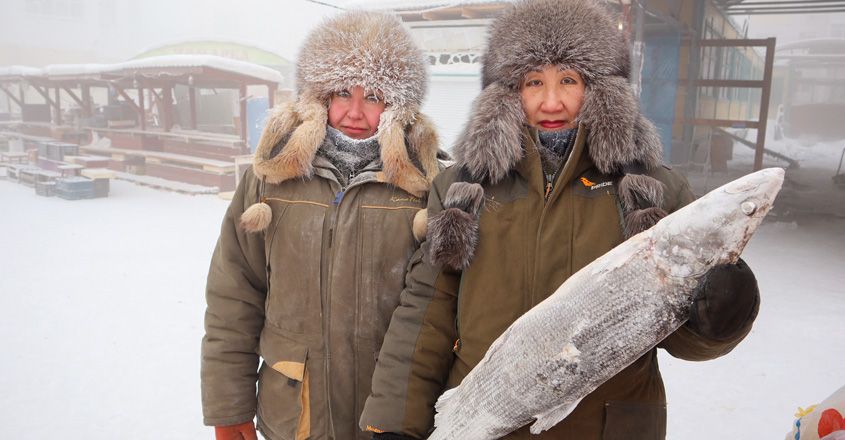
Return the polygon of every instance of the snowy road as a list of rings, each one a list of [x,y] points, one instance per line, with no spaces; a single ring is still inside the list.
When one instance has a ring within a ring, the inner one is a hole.
[[[212,439],[212,431],[201,424],[199,380],[199,356],[206,270],[226,203],[214,196],[187,196],[138,187],[125,182],[113,182],[111,198],[73,202],[35,196],[33,189],[0,180],[0,198],[5,208],[0,217],[0,351],[0,421],[5,431],[21,439]],[[845,220],[809,219],[793,223],[764,223],[743,255],[758,275],[763,297],[760,316],[749,338],[727,357],[704,363],[683,362],[660,353],[669,401],[669,440],[722,438],[781,439],[789,430],[796,407],[816,403],[845,383],[845,354],[842,349],[845,336]]]

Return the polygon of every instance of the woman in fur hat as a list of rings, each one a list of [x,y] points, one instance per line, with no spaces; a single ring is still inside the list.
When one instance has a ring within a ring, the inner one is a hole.
[[[253,418],[257,416],[258,428],[267,439],[346,439],[369,438],[356,427],[367,394],[377,353],[401,291],[407,262],[418,246],[412,226],[416,215],[423,209],[429,186],[439,170],[437,138],[428,119],[419,111],[428,80],[423,56],[397,19],[383,14],[353,12],[326,21],[308,36],[297,61],[298,99],[275,110],[265,129],[251,169],[246,172],[226,214],[208,275],[205,335],[202,345],[202,394],[204,423],[216,427],[217,439],[257,438]]]
[[[457,386],[484,355],[493,341],[520,316],[554,292],[567,278],[632,235],[650,227],[663,216],[694,200],[686,180],[661,162],[662,147],[653,125],[642,116],[628,83],[629,64],[627,44],[603,4],[586,0],[530,0],[518,2],[493,23],[483,66],[483,88],[465,130],[454,148],[456,164],[436,178],[429,198],[427,239],[410,263],[407,285],[386,335],[373,380],[373,389],[362,414],[361,425],[381,439],[425,438],[432,428],[435,400],[447,389]],[[565,420],[536,438],[561,439],[664,439],[666,418],[665,394],[654,348],[585,398]],[[726,354],[746,336],[757,314],[759,296],[754,276],[744,263],[716,268],[698,290],[691,320],[659,345],[675,357],[692,360],[710,359]],[[527,426],[507,436],[513,439],[529,438]]]

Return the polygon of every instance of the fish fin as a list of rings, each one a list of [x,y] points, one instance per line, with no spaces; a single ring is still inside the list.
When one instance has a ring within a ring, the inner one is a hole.
[[[448,419],[451,412],[449,406],[450,406],[451,398],[459,387],[455,387],[444,392],[438,399],[435,405],[436,412],[434,422],[435,427],[441,426],[448,423]]]
[[[530,427],[530,432],[535,435],[549,429],[557,424],[570,414],[577,406],[581,399],[577,401],[557,406],[539,415],[535,416],[536,420]]]

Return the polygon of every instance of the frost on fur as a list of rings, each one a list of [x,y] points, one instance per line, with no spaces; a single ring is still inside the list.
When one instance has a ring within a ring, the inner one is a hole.
[[[471,261],[478,241],[479,233],[478,221],[476,217],[458,208],[449,208],[429,218],[428,235],[432,263],[436,265],[441,264],[459,270],[465,269]]]
[[[457,208],[468,213],[477,218],[484,203],[484,191],[482,186],[476,183],[460,182],[456,182],[451,184],[447,192],[443,205],[446,208]]]
[[[458,164],[464,166],[478,179],[489,177],[493,184],[511,170],[522,156],[518,134],[525,122],[519,95],[519,86],[526,73],[547,65],[555,65],[562,69],[573,69],[580,73],[587,85],[583,107],[576,121],[589,131],[589,156],[603,174],[615,174],[630,163],[638,162],[650,169],[661,163],[662,147],[653,125],[641,115],[637,99],[633,95],[627,80],[630,70],[628,47],[623,34],[616,27],[616,18],[598,2],[587,0],[534,0],[517,3],[493,22],[483,62],[482,77],[483,91],[476,104],[471,121],[453,150]]]
[[[412,104],[420,105],[426,92],[427,80],[426,64],[422,52],[397,18],[389,14],[360,11],[354,11],[330,18],[311,32],[299,52],[296,71],[296,82],[300,91],[305,90],[322,99],[326,99],[335,91],[362,85],[366,90],[377,90],[383,94],[386,103],[401,107]]]
[[[622,203],[624,211],[628,212],[649,207],[655,207],[662,208],[664,195],[665,185],[658,180],[647,175],[633,174],[627,174],[621,180],[619,186],[619,196]]]
[[[464,167],[477,179],[488,178],[491,183],[495,183],[504,178],[511,169],[522,157],[521,132],[524,120],[524,115],[520,95],[500,84],[492,84],[483,90],[474,103],[473,116],[467,124],[453,149],[457,164]]]
[[[660,208],[652,207],[650,208],[635,210],[625,215],[624,222],[625,236],[628,238],[633,236],[652,227],[660,220],[668,214]]]
[[[479,217],[484,201],[484,191],[482,186],[476,183],[456,182],[450,185],[443,203],[445,210],[430,218],[428,228],[430,244],[431,259],[434,264],[443,264],[458,270],[462,270],[470,264],[479,239]]]

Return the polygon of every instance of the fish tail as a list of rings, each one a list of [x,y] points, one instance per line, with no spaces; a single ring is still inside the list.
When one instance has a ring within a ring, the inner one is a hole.
[[[441,427],[449,424],[449,419],[452,414],[452,407],[454,406],[452,397],[454,396],[458,388],[456,387],[446,391],[440,396],[435,405],[436,413],[434,423],[435,427]]]

